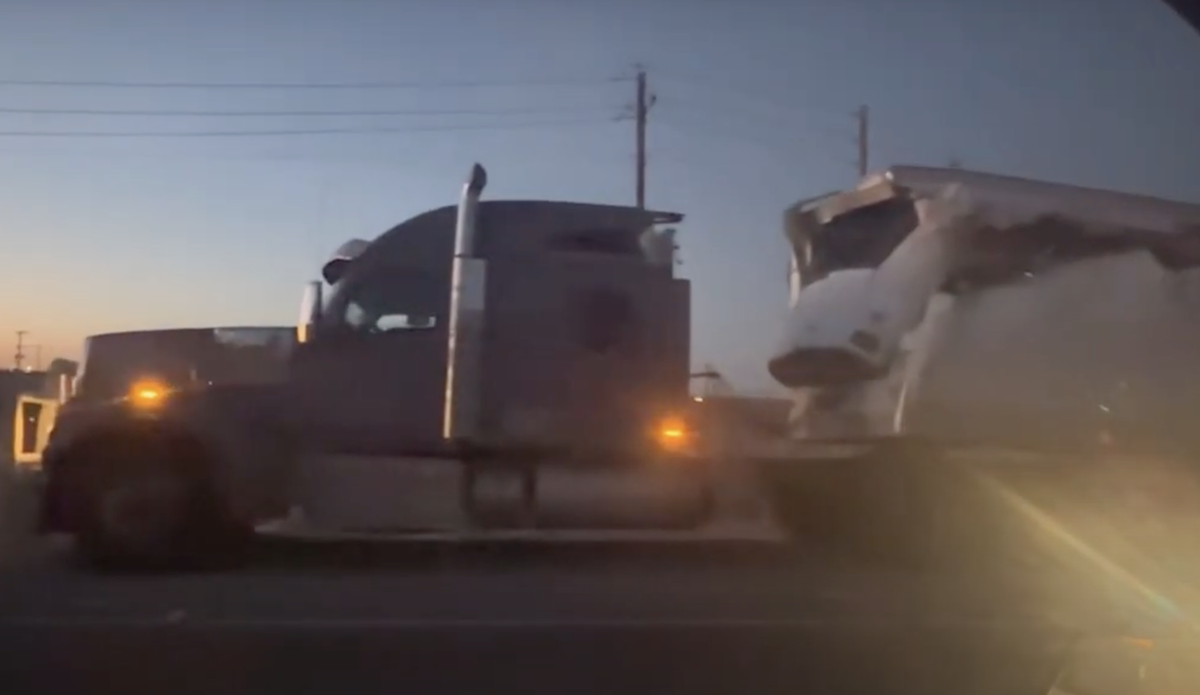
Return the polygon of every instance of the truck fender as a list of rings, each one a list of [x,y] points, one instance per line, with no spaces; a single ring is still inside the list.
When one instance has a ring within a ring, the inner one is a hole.
[[[80,508],[76,499],[79,466],[86,466],[98,449],[123,440],[150,438],[166,438],[186,452],[188,460],[201,467],[225,513],[235,522],[250,523],[285,511],[291,459],[273,438],[261,436],[242,423],[226,418],[192,416],[187,418],[164,417],[154,418],[125,417],[91,422],[72,431],[69,438],[53,442],[46,456],[47,485],[43,495],[42,526],[47,531],[73,531],[76,524],[75,512]]]
[[[298,460],[288,438],[275,426],[244,417],[231,417],[218,412],[208,412],[201,417],[192,419],[187,425],[187,430],[208,453],[211,467],[211,480],[231,516],[238,521],[251,523],[286,514]]]

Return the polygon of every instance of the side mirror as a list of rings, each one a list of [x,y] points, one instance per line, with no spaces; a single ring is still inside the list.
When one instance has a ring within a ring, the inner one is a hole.
[[[301,344],[312,342],[317,336],[323,302],[323,285],[321,281],[315,280],[307,284],[303,295],[299,320],[297,327],[297,342]]]
[[[334,253],[328,262],[322,267],[322,277],[331,285],[335,284],[344,274],[350,263],[364,253],[372,242],[360,239],[351,239],[340,246]]]
[[[322,270],[322,277],[331,285],[340,280],[351,260],[344,258],[334,258],[326,263]]]

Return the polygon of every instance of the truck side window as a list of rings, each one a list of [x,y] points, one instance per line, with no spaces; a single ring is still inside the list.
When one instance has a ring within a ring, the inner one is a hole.
[[[345,317],[345,324],[355,332],[373,334],[410,330],[430,329],[436,326],[436,316],[387,310],[382,313],[374,313],[366,309],[358,303],[352,300],[347,305]]]
[[[368,334],[377,334],[430,329],[437,325],[437,311],[434,298],[436,288],[424,274],[405,272],[390,272],[369,279],[350,291],[343,313],[343,324],[355,333]]]

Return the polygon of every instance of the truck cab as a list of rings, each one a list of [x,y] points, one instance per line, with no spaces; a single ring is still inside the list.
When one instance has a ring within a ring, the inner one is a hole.
[[[468,260],[481,268],[473,299],[483,305],[480,330],[451,333],[455,208],[447,207],[424,213],[390,230],[327,275],[333,280],[313,320],[313,336],[299,345],[292,364],[291,385],[307,409],[301,416],[317,445],[331,450],[383,455],[448,452],[456,445],[479,448],[593,449],[640,445],[657,420],[669,417],[688,401],[689,285],[673,275],[672,264],[648,260],[641,238],[661,219],[679,219],[633,208],[544,201],[488,201],[479,203],[477,244]],[[454,384],[450,359],[452,335],[460,358],[470,355],[476,364],[460,364]],[[470,405],[448,424],[447,401]]]
[[[109,400],[80,399],[65,408],[46,454],[45,529],[75,533],[88,556],[140,562],[153,558],[195,557],[196,539],[217,547],[255,527],[341,533],[469,533],[490,529],[671,527],[699,523],[708,510],[708,491],[683,414],[689,404],[689,283],[674,276],[674,234],[655,225],[679,223],[683,216],[628,207],[552,201],[480,201],[486,174],[477,165],[459,203],[419,214],[371,241],[351,240],[338,249],[323,269],[323,280],[310,283],[294,339],[276,347],[272,369],[225,374],[223,381],[197,377],[201,349],[173,350],[171,344],[210,343],[212,329],[154,337],[154,364],[168,364],[188,378],[129,380],[126,391]],[[137,365],[124,364],[122,374],[136,375]]]

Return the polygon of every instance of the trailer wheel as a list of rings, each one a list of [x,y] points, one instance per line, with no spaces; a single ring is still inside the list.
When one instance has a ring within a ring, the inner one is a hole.
[[[107,571],[184,570],[214,569],[230,565],[240,558],[248,535],[224,519],[202,469],[177,456],[183,453],[179,446],[138,445],[134,447],[123,446],[119,452],[111,450],[88,471],[86,512],[76,538],[77,549],[82,559],[90,568]]]

